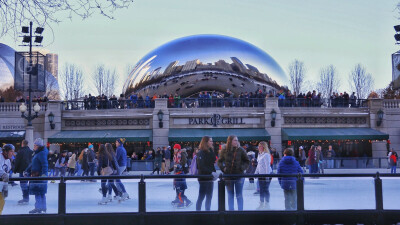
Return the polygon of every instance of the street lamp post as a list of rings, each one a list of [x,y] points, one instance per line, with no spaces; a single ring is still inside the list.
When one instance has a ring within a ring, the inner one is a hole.
[[[26,72],[29,74],[29,84],[28,89],[29,97],[29,101],[27,102],[28,106],[26,106],[24,102],[20,105],[19,109],[21,113],[21,117],[26,119],[28,122],[26,129],[26,135],[25,139],[28,139],[29,147],[33,148],[33,131],[32,120],[38,117],[38,113],[39,113],[41,108],[37,102],[33,108],[33,109],[36,114],[32,115],[32,74],[37,70],[33,69],[32,50],[32,46],[39,46],[43,39],[41,35],[44,29],[41,27],[36,27],[35,33],[40,35],[32,35],[33,22],[31,21],[29,27],[22,27],[22,33],[30,34],[29,36],[25,35],[23,37],[23,43],[29,43],[29,45],[21,45],[24,46],[29,46],[29,66],[30,70]],[[32,45],[33,37],[35,37],[35,43],[38,43],[38,45]],[[28,111],[28,115],[24,115],[26,111]],[[37,75],[39,74],[34,74]]]

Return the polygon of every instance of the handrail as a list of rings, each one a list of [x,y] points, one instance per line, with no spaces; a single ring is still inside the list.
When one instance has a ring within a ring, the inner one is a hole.
[[[78,220],[81,223],[89,222],[93,224],[95,219],[98,222],[104,221],[104,219],[111,220],[119,224],[127,219],[136,220],[140,225],[151,224],[164,224],[165,220],[159,218],[168,218],[168,222],[175,223],[183,220],[188,221],[198,220],[205,216],[218,220],[210,224],[243,224],[244,219],[249,222],[245,224],[258,224],[262,221],[274,221],[274,223],[289,223],[293,224],[318,223],[322,221],[317,218],[324,218],[325,223],[328,222],[340,223],[357,222],[376,224],[384,224],[397,222],[400,215],[400,210],[386,210],[383,208],[382,177],[400,177],[400,174],[373,173],[369,174],[263,174],[251,175],[247,174],[233,175],[220,174],[218,182],[218,207],[217,211],[198,212],[176,212],[172,211],[166,213],[146,212],[146,179],[196,178],[203,177],[213,177],[209,175],[148,175],[96,176],[72,177],[42,177],[20,178],[11,178],[10,181],[33,180],[59,180],[58,197],[58,212],[56,215],[52,214],[32,215],[27,216],[15,215],[4,215],[0,216],[0,222],[7,220],[7,224],[19,224],[27,222],[30,218],[35,218],[35,221],[40,221],[44,222],[50,219],[52,223],[64,223]],[[98,213],[87,213],[71,214],[66,212],[66,183],[70,180],[80,180],[83,179],[138,179],[138,211],[125,213],[102,213],[100,217]],[[288,211],[271,210],[255,211],[245,211],[239,212],[226,210],[225,205],[225,178],[231,178],[233,177],[241,178],[260,177],[297,177],[297,209]],[[375,197],[375,201],[376,205],[374,210],[353,210],[349,213],[345,210],[308,210],[304,208],[304,183],[303,179],[308,177],[370,177],[374,179]],[[157,216],[157,221],[154,220],[153,216]],[[179,219],[174,215],[178,215]]]

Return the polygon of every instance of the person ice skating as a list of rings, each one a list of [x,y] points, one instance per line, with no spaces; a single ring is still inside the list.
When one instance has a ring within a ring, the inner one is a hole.
[[[25,171],[23,176],[32,177],[47,177],[48,171],[48,159],[47,161],[48,152],[47,148],[44,146],[44,142],[42,138],[37,138],[34,142],[34,154],[31,163]],[[45,194],[47,193],[47,181],[29,181],[29,192],[31,195],[35,195],[35,208],[28,213],[32,214],[41,213],[46,213],[47,208],[46,203],[46,198]]]
[[[125,139],[123,138],[118,138],[115,143],[117,148],[116,149],[116,157],[118,165],[118,175],[122,175],[122,173],[126,170],[127,162],[127,154],[126,150],[123,145],[125,143]],[[124,200],[129,199],[129,195],[126,190],[124,185],[123,184],[120,179],[116,179],[116,184],[118,188],[122,194],[121,196],[121,200]]]
[[[271,155],[268,146],[266,142],[263,141],[259,143],[258,148],[259,153],[257,159],[257,166],[255,172],[255,174],[270,174],[272,173],[271,162]],[[259,205],[257,209],[260,210],[265,209],[269,209],[270,207],[269,203],[270,197],[269,187],[270,185],[271,179],[269,178],[258,178],[260,189],[260,201]]]
[[[8,188],[9,176],[9,172],[11,169],[11,162],[10,160],[14,153],[15,147],[11,144],[5,144],[2,149],[0,147],[0,215],[1,215],[5,204],[5,200],[8,196]]]
[[[186,179],[184,178],[175,178],[173,182],[173,186],[176,191],[177,197],[177,201],[173,201],[172,203],[174,207],[179,208],[183,208],[188,207],[193,204],[192,203],[187,197],[185,194],[185,190],[187,189]],[[183,167],[179,164],[177,164],[174,171],[176,175],[185,175]]]
[[[389,165],[391,169],[391,173],[395,174],[396,172],[397,162],[398,158],[397,153],[392,149],[394,148],[392,148],[389,154]]]
[[[96,155],[94,151],[94,147],[92,143],[91,145],[90,142],[88,147],[87,154],[87,159],[90,175],[90,176],[94,176],[95,170],[95,161]],[[91,180],[89,181],[96,182],[96,180],[95,180]]]
[[[285,204],[285,210],[297,210],[297,200],[296,185],[297,177],[278,177],[279,183],[284,192]],[[297,160],[293,157],[294,153],[292,149],[288,148],[284,150],[284,156],[281,160],[278,166],[277,174],[293,174],[304,173],[300,165]]]
[[[154,163],[154,168],[151,174],[154,174],[156,170],[158,175],[159,174],[163,158],[163,156],[160,148],[158,148],[155,154]]]
[[[113,147],[108,143],[105,145],[103,144],[100,145],[98,155],[98,174],[105,176],[109,176],[113,174],[113,173],[117,174],[118,172],[118,167],[113,150],[111,148],[111,151],[109,146]],[[107,198],[107,194],[109,187],[107,184],[107,181],[116,194],[116,195],[118,199],[121,195],[118,189],[114,183],[114,180],[110,179],[109,180],[105,179],[101,179],[101,183],[102,199],[99,203],[101,205],[107,204],[110,200],[110,198],[111,197]],[[105,146],[109,144],[108,148],[108,150]]]
[[[19,173],[19,177],[23,177],[23,173],[27,167],[28,167],[32,160],[32,156],[33,152],[28,146],[28,141],[24,139],[21,143],[21,147],[17,154],[15,161],[15,173]],[[20,185],[22,192],[22,199],[18,201],[18,205],[25,205],[29,203],[29,190],[28,181],[20,181]]]
[[[213,174],[215,177],[215,171],[216,172],[214,164],[216,160],[216,157],[214,153],[213,141],[211,137],[207,136],[204,136],[201,141],[199,146],[199,150],[197,154],[193,159],[192,164],[195,163],[196,165],[198,175],[209,175]],[[199,193],[198,198],[196,204],[196,210],[200,212],[204,198],[206,198],[205,207],[206,211],[210,211],[214,185],[213,178],[198,178],[199,184]]]
[[[226,146],[220,152],[218,161],[218,165],[222,172],[226,174],[243,174],[248,167],[250,162],[244,149],[240,147],[238,137],[233,135],[230,135],[227,140]],[[243,195],[242,195],[244,180],[243,178],[226,178],[225,186],[227,190],[228,196],[228,202],[229,210],[234,210],[234,195],[236,195],[238,210],[243,211]]]
[[[68,164],[68,176],[74,176],[75,174],[76,162],[77,164],[76,159],[76,154],[75,152],[69,157]]]
[[[68,163],[69,157],[67,155],[68,151],[66,150],[64,150],[60,155],[57,160],[55,166],[55,174],[56,172],[55,176],[58,176],[60,174],[61,176],[65,176],[68,167]]]
[[[306,172],[306,164],[305,166],[306,158],[307,158],[306,155],[305,151],[303,146],[300,146],[299,149],[299,163],[302,168],[303,168],[304,172]]]

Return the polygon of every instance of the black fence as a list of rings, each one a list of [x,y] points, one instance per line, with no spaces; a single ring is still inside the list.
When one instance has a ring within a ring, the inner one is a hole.
[[[293,99],[279,99],[278,102],[278,106],[281,107],[329,107],[336,108],[334,107],[349,108],[367,108],[368,106],[368,100],[366,99],[313,99],[299,98],[295,98]]]
[[[154,101],[150,100],[138,100],[134,102],[135,101],[127,100],[101,100],[91,101],[81,100],[77,100],[75,101],[67,101],[63,102],[64,106],[63,109],[66,110],[93,110],[116,109],[122,109],[145,108],[154,108],[155,104]]]
[[[164,212],[148,212],[146,206],[146,180],[157,179],[190,178],[206,177],[207,176],[179,175],[149,176],[120,176],[88,177],[63,177],[54,179],[59,180],[58,186],[58,210],[56,214],[14,215],[4,215],[0,216],[0,224],[112,224],[139,224],[143,225],[148,224],[156,225],[160,224],[231,224],[233,225],[254,224],[345,224],[350,223],[355,224],[359,223],[364,224],[393,224],[400,221],[400,210],[385,210],[383,202],[383,190],[381,177],[389,177],[392,179],[400,179],[400,175],[394,174],[377,174],[343,174],[313,175],[303,174],[258,175],[244,176],[220,175],[218,182],[218,209],[214,211]],[[88,179],[138,179],[138,211],[126,213],[66,213],[66,182],[75,180]],[[244,178],[247,177],[259,177],[268,178],[297,177],[297,209],[288,211],[277,210],[247,211],[228,211],[225,206],[225,180],[235,178]],[[364,210],[309,210],[305,209],[304,184],[304,178],[326,178],[324,177],[349,179],[350,178],[372,178],[374,181],[374,196],[364,196],[370,199],[375,197],[375,205],[374,209]],[[50,180],[50,178],[44,177],[38,178],[15,178],[10,180],[16,181],[23,180]]]

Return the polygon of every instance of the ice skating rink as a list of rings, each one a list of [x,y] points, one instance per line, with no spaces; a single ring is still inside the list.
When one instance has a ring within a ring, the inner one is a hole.
[[[334,178],[326,177],[317,179],[305,178],[304,192],[305,204],[305,210],[334,210],[357,209],[375,209],[374,178]],[[66,181],[66,213],[98,213],[121,212],[138,212],[138,184],[139,180],[122,180],[131,198],[132,199],[119,203],[116,201],[111,202],[106,205],[97,205],[102,197],[98,190],[100,187],[100,180],[96,182]],[[172,179],[146,179],[146,212],[184,211],[195,211],[195,207],[198,194],[199,185],[197,179],[187,179],[188,188],[185,193],[194,204],[187,208],[181,209],[176,209],[171,206],[171,201],[175,199],[175,191],[173,190]],[[9,184],[9,194],[3,211],[3,215],[12,214],[26,214],[34,208],[34,196],[31,195],[29,204],[21,206],[17,204],[18,200],[22,199],[22,193],[19,185],[12,187]],[[384,209],[400,209],[400,178],[391,177],[393,178],[382,178],[383,190]],[[277,178],[273,178],[270,187],[270,210],[284,210],[284,199],[283,192],[279,185]],[[255,190],[255,186],[249,184],[249,180],[246,178],[243,191],[244,205],[244,210],[256,210],[259,204],[259,195],[254,195]],[[54,183],[48,183],[47,204],[47,214],[58,213],[58,182]],[[216,212],[218,199],[218,184],[215,180],[211,210]],[[201,209],[204,210],[204,206],[205,200]],[[235,209],[237,209],[236,200],[235,201]]]

